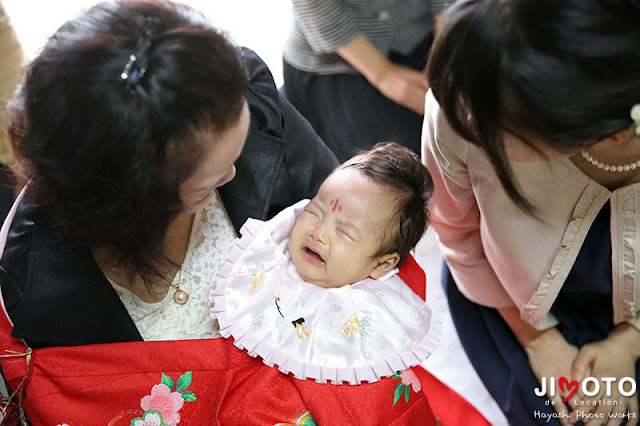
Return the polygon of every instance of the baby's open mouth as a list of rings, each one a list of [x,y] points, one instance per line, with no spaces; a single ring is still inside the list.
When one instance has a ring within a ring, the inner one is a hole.
[[[321,264],[324,263],[324,259],[315,251],[308,247],[304,247],[303,249],[303,253],[307,259],[313,263],[317,264]]]

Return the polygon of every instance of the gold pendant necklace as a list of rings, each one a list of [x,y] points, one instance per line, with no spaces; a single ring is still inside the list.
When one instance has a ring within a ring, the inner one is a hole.
[[[174,302],[180,305],[183,305],[187,303],[189,296],[189,294],[185,291],[181,289],[180,290],[181,274],[182,270],[180,267],[179,271],[178,280],[177,284],[173,285],[176,289],[173,295],[173,298]]]

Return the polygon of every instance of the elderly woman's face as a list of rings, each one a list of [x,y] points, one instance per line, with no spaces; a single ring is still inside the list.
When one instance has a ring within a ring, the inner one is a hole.
[[[247,137],[250,119],[248,106],[245,102],[239,120],[224,132],[219,134],[209,135],[213,140],[210,148],[206,149],[194,174],[180,185],[180,195],[185,207],[183,214],[190,214],[194,213],[206,205],[216,189],[232,180],[236,172],[234,164],[241,152]]]

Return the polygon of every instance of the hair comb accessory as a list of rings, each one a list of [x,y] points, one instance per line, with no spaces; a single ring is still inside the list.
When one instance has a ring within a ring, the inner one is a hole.
[[[126,86],[127,90],[130,90],[140,82],[146,73],[148,68],[148,58],[145,56],[152,44],[151,37],[151,20],[148,16],[144,25],[143,34],[137,41],[133,53],[129,54],[129,58],[120,76],[121,79],[126,82]]]
[[[633,105],[630,111],[630,114],[631,118],[634,122],[634,132],[636,136],[640,136],[640,103],[636,103],[638,104]]]

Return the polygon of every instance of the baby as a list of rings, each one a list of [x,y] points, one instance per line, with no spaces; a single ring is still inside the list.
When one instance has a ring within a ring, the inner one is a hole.
[[[266,364],[273,365],[302,379],[313,378],[320,382],[349,383],[373,382],[418,364],[432,352],[440,337],[441,325],[424,302],[396,275],[397,267],[401,266],[426,230],[433,182],[416,154],[396,143],[381,143],[341,165],[327,178],[312,201],[304,200],[284,210],[268,222],[248,220],[225,265],[216,276],[216,288],[211,292],[212,314],[219,322],[221,335],[234,337],[236,346],[247,349],[252,356],[261,356]]]
[[[291,233],[289,248],[292,261],[300,277],[307,282],[326,288],[337,287],[357,282],[369,277],[379,279],[404,262],[410,251],[418,242],[426,230],[428,217],[428,204],[433,185],[429,174],[416,155],[399,145],[392,143],[378,145],[368,152],[357,156],[343,164],[325,180],[314,199],[309,202],[297,219]]]

